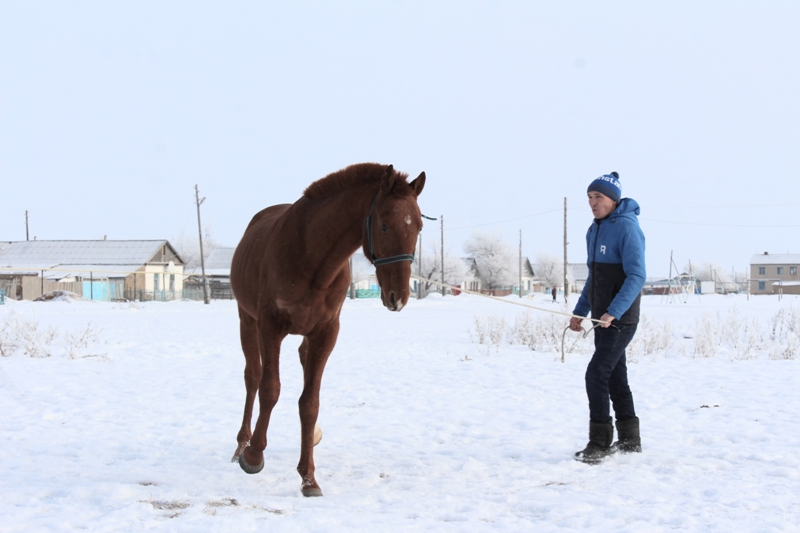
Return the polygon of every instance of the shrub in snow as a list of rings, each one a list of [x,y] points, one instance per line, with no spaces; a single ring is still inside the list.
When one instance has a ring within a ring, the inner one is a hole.
[[[664,353],[671,349],[674,344],[673,327],[667,318],[661,324],[644,315],[641,315],[640,321],[635,335],[625,352],[633,356],[653,356],[660,353]]]
[[[549,351],[560,352],[563,333],[568,324],[567,320],[560,316],[552,314],[542,315],[527,311],[516,317],[514,325],[510,328],[509,335],[510,343],[523,345],[534,351]],[[565,351],[570,354],[583,339],[583,335],[574,335],[565,339]]]
[[[792,307],[790,309],[782,308],[772,317],[770,331],[771,349],[769,354],[771,359],[795,359],[800,349],[800,310],[796,308]]]
[[[694,345],[693,358],[706,358],[718,356],[718,348],[719,344],[717,338],[718,337],[717,330],[713,321],[710,316],[706,314],[702,318],[696,319],[695,326]]]
[[[34,318],[24,321],[20,320],[16,312],[12,312],[0,327],[0,355],[7,357],[20,353],[33,357],[51,357],[51,344],[57,336],[57,331],[52,327],[42,331],[39,327],[38,321]]]
[[[26,320],[21,320],[14,310],[0,325],[0,356],[7,357],[18,355],[25,355],[36,358],[52,357],[54,343],[59,337],[59,331],[54,327],[40,328],[38,320],[34,317]],[[93,353],[86,353],[96,345],[102,343],[99,338],[101,330],[90,323],[86,328],[69,333],[63,339],[64,354],[73,359],[83,357],[99,357],[105,359],[105,355]]]
[[[477,344],[486,346],[487,355],[493,345],[497,354],[506,334],[506,326],[504,318],[491,315],[480,317],[476,315],[473,321],[473,327],[469,332],[470,338],[473,343],[477,342]]]
[[[93,326],[90,321],[86,328],[73,331],[66,335],[65,350],[67,355],[71,359],[90,357],[98,357],[105,359],[104,354],[86,353],[96,345],[101,343],[99,337],[102,330],[95,326]]]

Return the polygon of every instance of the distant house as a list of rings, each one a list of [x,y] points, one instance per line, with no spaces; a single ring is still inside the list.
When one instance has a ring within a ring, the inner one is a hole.
[[[523,295],[531,292],[535,292],[542,289],[541,280],[537,279],[532,265],[527,257],[522,257],[521,265],[518,258],[509,268],[514,273],[513,281],[510,285],[503,287],[497,287],[490,289],[485,287],[481,279],[481,268],[484,267],[480,259],[470,257],[462,259],[466,266],[467,276],[460,284],[461,288],[471,291],[488,293],[497,296],[503,296],[511,294],[517,294],[521,287]]]
[[[800,267],[800,254],[772,254],[765,253],[753,255],[750,261],[750,293],[755,295],[762,294],[800,294],[800,275],[798,275],[798,267]]]
[[[5,288],[6,297],[17,299],[32,300],[52,290],[68,290],[89,299],[104,301],[150,299],[168,300],[182,297],[184,261],[167,240],[35,240],[31,241],[3,242],[0,246],[0,286]]]
[[[464,258],[468,273],[468,277],[462,282],[462,287],[468,290],[479,292],[490,292],[497,295],[518,294],[520,278],[519,270],[520,266],[516,260],[510,269],[515,273],[513,284],[507,287],[490,291],[483,287],[480,277],[480,261],[473,258]],[[549,283],[540,274],[543,269],[539,263],[532,264],[527,256],[522,258],[521,286],[523,295],[536,292],[548,293],[552,288]],[[580,293],[588,277],[588,266],[584,263],[568,263],[568,269],[567,276],[570,287],[570,293]],[[557,287],[563,289],[561,281]]]
[[[230,274],[233,255],[235,251],[235,247],[215,247],[209,252],[208,257],[204,260],[205,270],[205,274],[209,284],[210,294],[210,298],[215,299],[232,299],[233,295],[231,290],[230,279]],[[186,287],[202,293],[202,268],[199,263],[190,271],[186,272],[184,283]]]
[[[580,263],[568,263],[568,279],[570,286],[570,294],[581,293],[588,279],[589,273],[589,266],[584,262]]]

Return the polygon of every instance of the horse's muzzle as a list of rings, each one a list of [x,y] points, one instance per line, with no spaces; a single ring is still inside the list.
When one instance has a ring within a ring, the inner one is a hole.
[[[398,298],[394,291],[388,293],[383,299],[383,302],[386,308],[391,311],[398,312],[404,308],[404,304],[402,299]]]

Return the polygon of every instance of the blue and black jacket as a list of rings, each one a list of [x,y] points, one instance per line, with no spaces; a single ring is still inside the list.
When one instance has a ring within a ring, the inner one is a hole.
[[[573,314],[584,317],[591,311],[591,318],[598,319],[605,313],[612,315],[622,324],[635,324],[639,322],[641,292],[646,279],[645,256],[645,239],[637,218],[640,212],[639,204],[631,198],[623,198],[617,207],[607,218],[600,220],[595,219],[586,235],[589,275]]]

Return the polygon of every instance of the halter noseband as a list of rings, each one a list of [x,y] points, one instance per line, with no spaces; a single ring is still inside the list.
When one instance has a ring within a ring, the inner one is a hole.
[[[373,201],[365,223],[369,244],[371,258],[375,267],[402,261],[407,261],[414,262],[414,254],[401,254],[385,258],[377,258],[374,253],[372,239],[372,212],[375,206],[380,190],[379,190]]]

